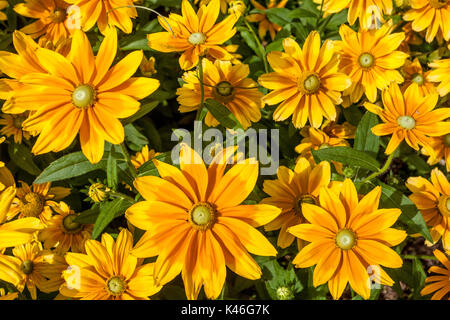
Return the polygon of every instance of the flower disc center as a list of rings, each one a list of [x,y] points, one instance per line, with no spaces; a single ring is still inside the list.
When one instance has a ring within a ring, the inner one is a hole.
[[[296,199],[295,208],[296,213],[298,216],[302,216],[302,211],[301,206],[302,208],[302,203],[315,204],[317,204],[317,202],[314,196],[307,194],[303,194],[305,195],[301,195]]]
[[[188,39],[188,42],[193,45],[200,45],[206,42],[206,37],[203,33],[199,32],[197,32],[191,34]]]
[[[438,208],[440,212],[443,216],[448,217],[450,218],[450,196],[443,195],[439,198],[438,207]]]
[[[414,76],[413,74],[412,81],[418,84],[419,85],[423,85],[425,80],[423,75],[419,74],[415,74]]]
[[[335,240],[336,244],[340,249],[344,250],[348,250],[352,248],[356,245],[357,237],[356,239],[356,234],[352,231],[348,229],[341,229],[337,234]]]
[[[64,230],[68,233],[75,233],[81,230],[82,228],[82,224],[79,223],[74,221],[78,216],[77,214],[69,214],[63,218],[62,225]]]
[[[374,63],[374,58],[372,54],[368,53],[364,53],[360,55],[359,59],[359,63],[361,67],[366,68],[370,68]]]
[[[407,130],[410,130],[415,128],[416,124],[416,122],[414,118],[410,116],[400,116],[397,120],[398,125],[403,128]]]
[[[307,76],[303,82],[303,88],[306,92],[311,94],[316,93],[320,86],[320,80],[317,74],[311,74]]]
[[[20,266],[21,269],[24,274],[28,275],[32,273],[34,268],[33,262],[30,260],[24,260]]]
[[[58,8],[52,13],[51,18],[54,21],[52,22],[60,23],[64,22],[66,18],[66,10],[65,10],[61,8]]]
[[[120,277],[118,276],[114,276],[108,280],[107,283],[107,288],[110,294],[115,296],[120,295],[124,293],[126,289],[126,284],[124,280]]]
[[[445,146],[450,147],[450,134],[448,134],[443,137],[443,142]]]
[[[16,116],[15,118],[14,116],[13,122],[13,126],[17,129],[22,129],[22,125],[23,123],[26,119],[26,117],[22,116]]]
[[[429,0],[429,2],[430,6],[436,9],[439,9],[443,7],[447,4],[448,0]]]
[[[86,109],[86,108],[90,107],[95,103],[96,95],[96,91],[92,86],[87,84],[84,84],[79,86],[73,91],[72,96],[72,103],[78,108]]]
[[[22,214],[27,217],[38,217],[42,212],[44,208],[45,203],[45,199],[40,195],[36,193],[27,193],[24,198],[21,202],[20,207]]]
[[[214,224],[215,220],[215,210],[210,204],[205,202],[195,204],[190,211],[189,219],[192,225],[198,229],[205,230],[209,228]]]
[[[215,93],[223,97],[227,97],[232,95],[234,92],[234,88],[230,83],[226,81],[222,81],[217,84],[214,89],[215,89]]]

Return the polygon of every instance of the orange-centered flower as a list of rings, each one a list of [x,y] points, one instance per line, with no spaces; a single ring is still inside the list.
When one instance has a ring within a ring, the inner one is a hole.
[[[223,48],[219,46],[230,39],[236,32],[234,25],[237,21],[237,17],[234,14],[229,16],[219,23],[215,24],[220,12],[220,0],[213,0],[206,6],[202,5],[196,14],[188,0],[182,0],[182,16],[175,14],[170,14],[168,18],[163,19],[158,17],[160,24],[168,32],[163,32],[153,33],[148,35],[149,45],[152,49],[163,52],[183,52],[179,60],[180,65],[182,69],[187,70],[191,69],[198,64],[199,57],[207,54],[219,60],[229,60],[233,57]]]

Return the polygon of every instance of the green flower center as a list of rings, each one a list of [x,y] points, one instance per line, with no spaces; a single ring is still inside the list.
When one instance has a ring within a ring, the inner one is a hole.
[[[72,101],[73,105],[79,108],[85,109],[91,107],[95,103],[97,92],[91,85],[85,84],[79,86],[73,91],[72,96]]]
[[[13,122],[13,126],[17,129],[22,129],[22,125],[23,123],[26,119],[26,117],[22,116],[16,116],[15,118],[14,116]]]
[[[230,83],[226,81],[222,81],[217,84],[214,89],[216,94],[222,96],[222,97],[226,97],[231,96],[234,92],[234,88]]]
[[[348,250],[352,248],[356,245],[357,238],[355,233],[352,231],[348,229],[341,229],[337,234],[335,240],[336,244],[340,249],[344,250]]]
[[[306,77],[306,78],[303,82],[303,87],[305,91],[311,94],[316,93],[320,86],[320,81],[319,77],[315,74],[310,74],[310,75]]]
[[[21,269],[24,274],[28,275],[32,273],[34,268],[33,262],[30,260],[24,260],[20,266]]]
[[[400,116],[397,120],[398,125],[403,128],[407,130],[410,130],[415,128],[416,124],[416,122],[414,118],[410,116]]]
[[[280,287],[276,289],[276,294],[279,300],[291,300],[294,298],[294,294],[293,294],[292,290],[287,287]]]
[[[200,45],[206,42],[206,37],[203,33],[199,32],[197,32],[191,34],[188,39],[188,42],[193,45]]]
[[[450,217],[450,196],[442,195],[439,199],[438,204],[438,208],[441,214],[446,217]]]
[[[62,224],[63,228],[66,233],[76,233],[82,229],[82,224],[79,223],[74,221],[78,216],[77,214],[69,214],[63,218]]]
[[[364,53],[360,55],[359,59],[359,63],[361,67],[366,68],[371,68],[374,63],[374,58],[372,54],[368,53]]]
[[[307,194],[303,194],[305,195],[300,195],[296,200],[294,209],[295,209],[296,214],[301,217],[303,217],[302,212],[302,203],[314,204],[315,206],[317,203],[317,201],[314,196]]]
[[[415,74],[414,76],[413,74],[412,81],[418,84],[419,85],[423,85],[425,80],[423,76],[424,75],[419,74]]]
[[[443,7],[447,4],[448,0],[429,0],[429,3],[431,7],[438,9]]]
[[[108,280],[107,283],[107,291],[112,295],[117,296],[123,294],[125,291],[127,286],[126,285],[125,281],[119,276],[114,276]]]
[[[443,137],[443,142],[445,146],[450,147],[450,134],[448,134]]]
[[[193,226],[197,229],[201,230],[205,230],[212,227],[215,221],[215,210],[209,203],[201,202],[196,204],[191,208],[189,216],[189,220]]]

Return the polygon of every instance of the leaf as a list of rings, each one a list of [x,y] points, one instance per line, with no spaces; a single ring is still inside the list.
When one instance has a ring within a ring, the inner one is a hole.
[[[267,15],[268,20],[278,25],[283,26],[291,22],[292,18],[290,14],[290,10],[286,8],[273,8],[265,10],[266,17]]]
[[[204,104],[214,117],[220,124],[226,128],[235,130],[238,129],[243,129],[242,125],[239,122],[230,110],[226,107],[220,103],[215,100],[211,99],[207,99]]]
[[[100,211],[100,207],[98,204],[94,204],[94,206],[89,209],[82,212],[79,215],[74,221],[79,223],[86,224],[94,224],[97,218]]]
[[[141,105],[140,109],[132,116],[123,120],[122,123],[125,125],[132,123],[137,120],[141,118],[150,112],[158,106],[160,101],[151,101],[151,102]]]
[[[333,147],[317,150],[312,150],[312,153],[317,162],[324,161],[336,161],[346,165],[354,167],[358,167],[370,170],[376,172],[379,170],[380,166],[379,162],[374,158],[369,155],[365,152],[357,150],[347,147]]]
[[[304,8],[299,8],[289,11],[288,16],[288,17],[292,19],[299,18],[308,18],[306,17],[314,18],[318,18],[318,14],[315,12],[308,10]]]
[[[112,201],[103,203],[100,206],[100,211],[95,222],[92,232],[92,239],[97,239],[98,237],[111,221],[123,214],[133,203],[129,201],[122,198],[117,198]]]
[[[149,144],[149,142],[147,138],[136,129],[134,125],[130,124],[129,124],[124,127],[125,133],[125,137],[128,147],[134,151],[141,151],[141,150],[144,146]]]
[[[33,156],[30,151],[26,146],[21,144],[12,143],[8,145],[8,152],[12,161],[19,167],[27,172],[32,175],[36,176],[40,174],[41,172],[40,168],[35,164],[33,160]]]
[[[100,161],[99,163],[95,164],[90,163],[88,159],[84,155],[82,152],[76,152],[64,156],[51,163],[36,179],[33,183],[38,184],[47,182],[51,182],[63,180],[75,177],[100,169],[104,169],[106,164],[104,160]],[[107,156],[108,152],[105,152],[105,156]]]
[[[118,180],[117,161],[114,157],[114,153],[110,151],[107,161],[107,171],[106,169],[107,177],[107,185],[114,190],[117,190]]]
[[[371,128],[378,124],[378,116],[370,112],[366,112],[361,119],[357,128],[355,138],[354,145],[354,149],[367,152],[372,156],[376,157],[379,149],[380,143],[380,138],[372,133]]]
[[[426,239],[432,242],[432,239],[430,233],[421,213],[417,209],[413,202],[406,196],[400,191],[392,187],[380,182],[379,184],[382,188],[382,193],[380,202],[382,207],[387,208],[398,208],[402,210],[402,213],[399,218],[400,222],[404,223],[407,227],[408,234],[412,234],[419,233],[423,235]]]

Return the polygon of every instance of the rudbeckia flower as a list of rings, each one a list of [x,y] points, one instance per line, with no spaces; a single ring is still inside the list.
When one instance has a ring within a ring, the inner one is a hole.
[[[228,4],[233,0],[220,0],[220,6],[221,12],[225,14],[227,11]],[[200,6],[206,5],[210,3],[211,3],[212,0],[195,0],[194,3],[197,4],[200,2]]]
[[[390,154],[396,150],[400,143],[404,140],[415,150],[419,150],[419,145],[423,146],[428,152],[434,156],[433,151],[430,145],[430,137],[434,137],[443,135],[450,133],[450,122],[441,121],[450,117],[450,108],[441,108],[435,109],[438,99],[438,94],[436,93],[422,97],[417,89],[411,86],[407,88],[404,94],[402,94],[398,85],[394,81],[382,94],[382,99],[384,106],[384,110],[375,104],[367,103],[363,104],[367,110],[378,115],[384,123],[374,126],[371,130],[376,136],[392,135],[391,139],[385,151],[386,154]]]
[[[263,184],[263,191],[271,197],[262,199],[261,203],[273,205],[283,210],[282,213],[276,218],[263,227],[267,231],[271,231],[281,229],[278,236],[277,245],[281,248],[285,248],[291,245],[295,238],[294,236],[286,231],[289,227],[307,222],[302,214],[302,203],[306,203],[319,204],[318,199],[320,188],[329,186],[331,177],[331,171],[329,162],[324,161],[316,165],[312,165],[306,158],[300,158],[297,162],[294,171],[284,166],[280,166],[277,171],[277,180],[265,180]],[[303,248],[305,244],[302,240],[298,239],[297,244],[299,249]]]
[[[126,212],[126,217],[131,224],[146,231],[132,252],[139,258],[158,256],[155,264],[154,275],[156,283],[163,285],[172,280],[181,272],[187,298],[196,299],[203,285],[206,296],[211,299],[217,298],[221,293],[226,277],[226,266],[240,276],[253,280],[258,279],[263,275],[260,267],[248,252],[263,256],[275,256],[277,252],[268,240],[255,228],[264,225],[279,215],[282,210],[270,205],[240,205],[252,191],[257,181],[259,168],[258,163],[253,159],[241,160],[225,173],[228,160],[234,153],[233,147],[222,150],[214,158],[208,169],[198,154],[187,146],[183,144],[180,154],[180,168],[153,159],[160,177],[150,176],[138,177],[133,184],[145,200],[131,206]]]
[[[19,30],[35,38],[43,36],[54,44],[70,37],[75,30],[75,27],[67,23],[69,17],[67,9],[70,5],[66,1],[60,0],[45,0],[39,1],[29,0],[25,0],[25,2],[17,4],[14,8],[14,11],[23,16],[36,19],[39,19]]]
[[[73,14],[77,16],[73,18],[81,18],[81,27],[83,31],[87,31],[93,28],[96,23],[101,33],[106,34],[109,26],[117,27],[125,33],[131,33],[133,28],[133,23],[131,19],[137,17],[137,12],[133,5],[133,0],[128,0],[65,0],[65,2],[77,6],[81,12],[77,13],[74,9]]]
[[[223,48],[219,46],[230,39],[236,32],[235,24],[238,18],[234,15],[230,15],[217,24],[215,24],[220,12],[220,0],[213,0],[206,6],[201,6],[197,13],[194,10],[188,0],[182,0],[182,16],[175,14],[170,14],[168,18],[163,19],[158,16],[158,21],[167,32],[152,33],[147,36],[150,48],[163,52],[183,52],[179,60],[179,64],[183,70],[189,70],[198,65],[199,57],[207,54],[219,60],[229,60],[233,57]]]
[[[5,135],[7,137],[13,136],[15,144],[16,143],[22,144],[22,137],[26,140],[30,140],[30,132],[23,130],[22,124],[26,120],[28,116],[28,112],[16,115],[12,114],[2,114],[0,120],[0,125],[3,127],[0,129],[0,133]]]
[[[150,151],[148,145],[145,145],[140,152],[139,152],[135,154],[137,155],[131,156],[131,161],[133,165],[136,169],[143,165],[145,163],[150,160],[156,156],[157,156],[161,153],[156,152],[152,148]]]
[[[85,244],[85,248],[86,254],[74,253],[66,253],[65,258],[69,268],[63,272],[65,282],[60,288],[60,292],[63,296],[83,300],[148,300],[148,297],[153,295],[160,291],[162,287],[154,283],[153,275],[154,263],[143,264],[143,260],[136,257],[130,254],[133,246],[133,238],[130,232],[126,229],[122,229],[119,234],[116,241],[108,234],[104,233],[101,238],[101,242],[94,240],[88,240]]]
[[[304,127],[308,119],[313,128],[318,128],[322,125],[323,117],[335,121],[337,116],[336,105],[342,103],[341,92],[351,85],[350,78],[338,70],[339,58],[332,41],[326,40],[322,46],[319,33],[313,30],[307,38],[302,49],[295,40],[288,38],[283,40],[284,52],[273,51],[268,54],[267,59],[274,72],[262,75],[257,81],[264,87],[274,91],[263,97],[263,102],[272,105],[282,102],[273,113],[273,120],[278,121],[283,121],[292,115],[292,122],[296,128]]]
[[[425,278],[425,282],[428,284],[420,291],[421,295],[427,295],[433,293],[431,300],[440,300],[444,298],[450,291],[450,260],[439,250],[434,250],[433,253],[436,258],[440,261],[444,268],[437,266],[431,266],[428,271],[436,274]],[[447,298],[450,300],[450,297]]]
[[[249,0],[256,9],[261,10],[261,13],[249,14],[246,18],[247,21],[252,22],[259,22],[258,33],[259,37],[263,40],[266,35],[268,31],[269,32],[271,39],[274,40],[276,33],[282,30],[282,27],[268,20],[267,16],[263,13],[268,9],[277,8],[284,8],[288,1],[289,0],[283,0],[278,3],[277,4],[277,0],[270,0],[269,4],[266,7],[254,0]]]
[[[438,137],[432,137],[430,142],[430,146],[433,151],[433,154],[428,153],[426,149],[423,148],[421,151],[423,155],[429,156],[427,163],[431,165],[434,165],[440,161],[444,160],[447,171],[450,171],[450,134],[446,134],[446,135]]]
[[[368,100],[373,103],[377,98],[377,89],[383,90],[388,87],[389,83],[393,81],[399,83],[405,81],[397,69],[401,67],[405,62],[408,54],[396,50],[405,38],[405,34],[403,32],[391,34],[393,29],[391,20],[378,29],[354,31],[346,25],[342,25],[339,30],[342,40],[338,42],[342,52],[340,65],[342,72],[350,76],[352,80],[352,86],[343,95],[350,95],[350,103],[356,103],[364,93]]]
[[[427,80],[431,82],[440,82],[437,88],[438,92],[442,97],[446,95],[450,92],[450,59],[443,59],[441,60],[436,60],[430,63],[429,62],[429,66],[433,68],[427,75]]]
[[[203,67],[204,99],[212,98],[223,104],[237,119],[244,129],[247,129],[252,123],[260,120],[261,116],[261,109],[264,105],[261,99],[264,95],[258,90],[257,83],[248,77],[250,71],[248,65],[244,64],[232,65],[231,61],[223,61],[217,60],[213,63],[206,59],[203,59]],[[179,111],[183,113],[198,110],[201,105],[201,85],[198,77],[198,73],[194,71],[190,71],[185,73],[183,77],[185,84],[177,90],[178,97],[177,99],[180,105]],[[219,123],[209,111],[205,118],[205,123],[209,126],[217,126]]]
[[[422,66],[416,57],[412,62],[407,60],[403,67],[403,71],[405,76],[405,81],[401,87],[403,93],[409,86],[414,86],[415,90],[419,90],[420,94],[423,96],[425,96],[436,92],[436,88],[434,84],[427,79],[429,72],[423,72]]]
[[[393,0],[332,0],[312,0],[318,4],[318,9],[322,8],[325,17],[331,14],[340,12],[347,8],[348,10],[347,20],[350,25],[354,25],[357,19],[359,19],[359,24],[364,29],[368,29],[374,27],[378,20],[384,23],[383,15],[391,15],[393,10]]]
[[[294,259],[293,264],[300,268],[307,268],[315,265],[313,276],[313,282],[314,288],[327,282],[331,295],[338,300],[349,282],[352,289],[365,299],[370,297],[371,281],[391,286],[394,282],[381,267],[400,268],[403,263],[401,258],[391,247],[400,244],[407,236],[405,231],[391,228],[401,214],[400,209],[378,209],[381,192],[381,187],[377,187],[367,194],[360,201],[354,184],[350,179],[345,179],[340,194],[338,195],[324,187],[319,192],[319,205],[303,203],[302,210],[304,217],[310,222],[291,227],[288,231],[297,237],[311,243],[302,249]]]
[[[450,251],[450,185],[446,177],[439,169],[436,168],[431,171],[431,182],[422,177],[409,177],[406,184],[409,190],[413,192],[409,197],[419,210],[424,218],[425,221],[431,228],[430,232],[434,243],[438,241],[442,237],[443,246],[446,251]]]
[[[417,32],[427,29],[425,38],[427,42],[432,42],[435,37],[442,40],[443,37],[446,41],[450,40],[450,2],[446,0],[411,0],[411,10],[407,11],[403,16],[403,19],[407,21],[412,21],[412,29]]]
[[[110,69],[116,55],[117,45],[117,32],[112,28],[103,41],[95,58],[87,36],[82,31],[77,30],[74,35],[70,55],[66,57],[47,49],[39,48],[35,51],[40,63],[45,69],[47,73],[30,73],[20,78],[20,82],[24,84],[20,90],[15,90],[11,99],[11,110],[21,110],[26,109],[36,111],[22,124],[25,130],[39,132],[39,137],[35,143],[32,150],[34,154],[41,154],[53,151],[57,152],[63,150],[69,146],[79,132],[82,151],[91,163],[98,163],[103,157],[105,140],[115,144],[121,144],[124,139],[124,128],[118,119],[129,117],[138,111],[140,106],[139,100],[144,98],[154,92],[159,86],[159,80],[140,77],[132,77],[140,65],[143,55],[142,51],[136,51],[129,54]]]

